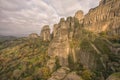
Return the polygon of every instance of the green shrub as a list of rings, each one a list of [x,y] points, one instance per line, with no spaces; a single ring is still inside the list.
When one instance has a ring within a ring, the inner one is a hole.
[[[87,69],[83,70],[83,71],[81,75],[84,80],[93,80],[93,79],[95,75],[93,72]]]
[[[41,67],[43,68],[39,68],[35,73],[34,78],[36,80],[44,80],[48,79],[48,78],[50,75],[50,71],[48,67]]]
[[[74,63],[75,65],[73,58],[73,56],[72,55],[68,55],[68,60],[69,68],[72,70],[74,70],[74,66],[75,68]]]
[[[56,70],[61,67],[60,62],[58,57],[54,58],[57,60],[55,62],[56,66]]]

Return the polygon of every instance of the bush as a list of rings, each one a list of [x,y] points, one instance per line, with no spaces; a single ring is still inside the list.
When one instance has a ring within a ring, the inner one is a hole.
[[[72,55],[68,55],[68,60],[69,68],[72,70],[74,70],[74,66],[75,68],[74,63],[75,65],[73,58],[73,56]]]
[[[35,71],[35,74],[34,79],[37,80],[44,80],[48,79],[48,78],[50,75],[50,71],[48,67],[41,67],[43,68],[39,68],[37,71],[36,73]]]
[[[87,69],[83,70],[83,71],[81,75],[84,80],[93,80],[94,76],[95,76],[94,73]]]
[[[61,67],[59,60],[59,58],[58,57],[54,58],[56,59],[56,63],[55,61],[56,66],[56,70]]]

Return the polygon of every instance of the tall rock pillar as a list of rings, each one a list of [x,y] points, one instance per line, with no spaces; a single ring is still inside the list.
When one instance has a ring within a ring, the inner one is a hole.
[[[50,29],[48,25],[46,25],[42,28],[40,36],[43,41],[50,41],[51,38],[50,33]]]

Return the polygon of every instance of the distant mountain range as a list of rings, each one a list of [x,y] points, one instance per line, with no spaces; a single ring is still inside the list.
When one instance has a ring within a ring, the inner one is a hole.
[[[18,37],[12,36],[8,36],[0,35],[0,42],[8,41],[9,40],[13,40],[17,38]]]

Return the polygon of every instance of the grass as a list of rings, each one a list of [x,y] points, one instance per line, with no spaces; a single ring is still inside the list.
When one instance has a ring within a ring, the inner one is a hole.
[[[45,42],[39,39],[40,38],[36,39],[29,39],[25,38],[23,39],[19,39],[12,42],[2,43],[2,47],[0,51],[0,59],[3,59],[0,66],[1,68],[0,74],[0,78],[2,79],[5,77],[1,77],[6,75],[10,72],[13,73],[13,71],[18,69],[22,70],[22,74],[19,76],[22,78],[28,77],[33,75],[34,73],[31,72],[35,72],[36,68],[36,67],[41,68],[43,68],[46,64],[47,59],[48,61],[47,51],[49,43],[50,42]],[[9,79],[12,80],[13,80],[14,75],[12,75],[13,77],[8,76]],[[9,45],[10,44],[12,45]]]

